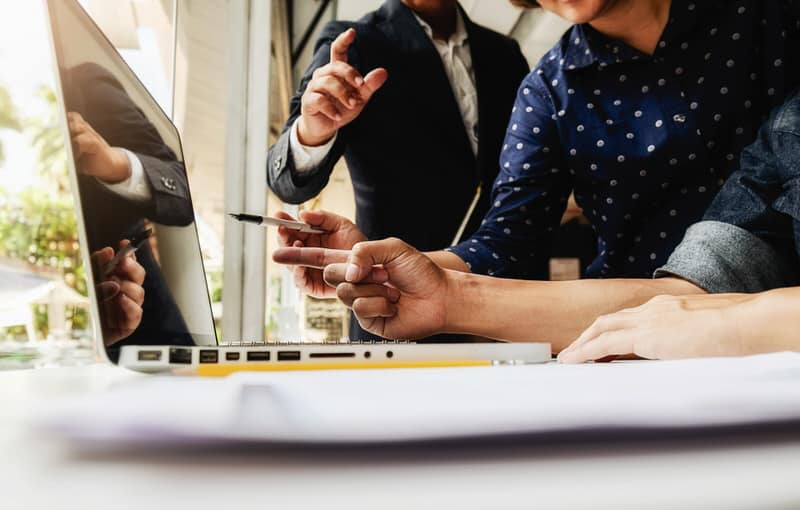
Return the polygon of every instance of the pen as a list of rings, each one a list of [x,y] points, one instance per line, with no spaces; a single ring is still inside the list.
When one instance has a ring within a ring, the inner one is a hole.
[[[128,244],[117,252],[112,259],[108,262],[103,270],[103,276],[106,277],[111,273],[124,258],[139,249],[148,239],[152,233],[152,229],[149,228],[133,236]]]
[[[230,217],[238,221],[266,227],[267,226],[282,226],[288,229],[304,233],[323,234],[327,234],[331,232],[302,222],[286,220],[258,215],[243,213],[229,213]]]

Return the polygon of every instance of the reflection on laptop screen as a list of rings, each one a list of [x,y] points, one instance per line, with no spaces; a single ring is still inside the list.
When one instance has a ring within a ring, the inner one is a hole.
[[[49,0],[48,4],[64,107],[67,113],[74,160],[70,170],[77,172],[78,194],[88,246],[84,246],[91,254],[97,313],[109,358],[116,361],[120,346],[128,345],[216,345],[216,339],[182,150],[177,130],[102,33],[75,0]],[[132,256],[113,258],[128,242],[139,246]]]

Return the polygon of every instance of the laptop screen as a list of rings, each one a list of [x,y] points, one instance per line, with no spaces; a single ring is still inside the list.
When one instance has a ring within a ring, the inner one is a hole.
[[[123,345],[216,345],[216,337],[180,138],[174,125],[79,4],[73,0],[47,0],[61,88],[61,102],[67,114],[73,157],[69,166],[77,181],[76,193],[82,213],[86,246],[81,247],[91,255],[91,272],[96,300],[96,315],[109,358],[116,361]]]

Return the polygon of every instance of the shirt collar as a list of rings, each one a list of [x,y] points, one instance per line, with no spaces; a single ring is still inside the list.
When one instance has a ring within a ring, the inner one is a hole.
[[[464,20],[462,15],[460,9],[456,9],[456,28],[454,33],[450,37],[447,43],[457,47],[462,46],[468,41],[468,34]],[[433,31],[430,25],[421,18],[415,12],[411,11],[428,37],[433,41]]]
[[[588,24],[573,25],[564,55],[563,68],[567,70],[578,69],[596,65],[603,67],[615,64],[649,58],[650,56],[633,48],[622,42],[605,36]],[[672,0],[670,8],[670,16],[656,51],[656,54],[680,36],[695,28],[704,11],[708,10],[713,2],[698,0]]]
[[[564,60],[563,65],[564,69],[578,69],[588,67],[594,64],[598,61],[598,50],[594,41],[589,41],[591,36],[589,32],[594,32],[589,25],[574,25],[570,31],[569,37],[566,43],[567,47],[564,51]]]

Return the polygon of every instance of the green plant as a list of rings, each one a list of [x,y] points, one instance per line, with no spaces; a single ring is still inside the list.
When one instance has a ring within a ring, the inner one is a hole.
[[[61,275],[65,283],[83,295],[87,294],[85,274],[81,262],[74,205],[69,190],[63,134],[58,125],[56,97],[52,90],[42,86],[35,95],[48,106],[47,115],[20,121],[5,89],[0,87],[0,126],[24,131],[38,152],[37,167],[30,169],[38,176],[38,184],[13,194],[0,186],[0,258],[9,259],[24,263],[34,271]],[[88,327],[88,318],[85,310],[71,310],[71,321],[74,329],[84,329]],[[35,325],[40,335],[47,335],[47,316],[42,306],[35,309]]]

